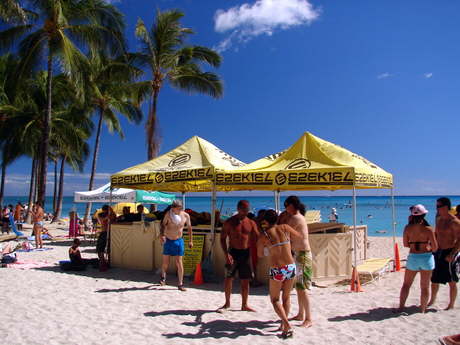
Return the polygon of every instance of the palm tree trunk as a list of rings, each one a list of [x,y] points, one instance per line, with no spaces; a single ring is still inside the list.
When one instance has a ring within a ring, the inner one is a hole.
[[[147,137],[148,155],[148,161],[156,157],[158,153],[159,149],[158,137],[157,114],[157,104],[158,100],[159,90],[154,89],[152,97],[152,102],[149,108],[149,113],[148,120],[146,126]]]
[[[62,158],[60,170],[59,184],[59,188],[58,195],[56,212],[53,218],[53,222],[57,220],[61,217],[63,199],[63,195],[64,175],[64,169],[66,158],[66,156],[63,156]]]
[[[57,159],[54,159],[54,184],[53,201],[53,214],[57,213],[56,212],[56,207],[57,189],[57,163],[58,165]]]
[[[27,223],[30,224],[31,222],[30,215],[31,207],[35,194],[35,179],[36,171],[37,159],[34,157],[32,161],[31,176],[29,190],[28,206],[25,218]]]
[[[0,210],[3,209],[4,188],[6,177],[6,164],[5,160],[2,160],[1,169],[1,174],[0,193]]]
[[[49,48],[48,63],[47,88],[47,92],[48,102],[44,120],[43,127],[42,147],[40,159],[41,161],[41,169],[39,179],[39,188],[38,192],[37,201],[41,203],[44,208],[45,206],[46,184],[47,176],[48,158],[49,142],[51,126],[52,98],[52,81],[53,71],[52,67],[53,57],[51,52],[51,48]]]
[[[35,179],[34,190],[33,201],[34,203],[37,201],[38,189],[39,182],[40,176],[39,176],[41,168],[40,167],[41,160],[40,160],[39,156],[38,156],[35,169]]]
[[[96,171],[96,166],[98,157],[98,153],[100,144],[100,137],[102,129],[102,125],[103,115],[104,110],[101,107],[99,110],[100,113],[95,141],[95,145],[94,149],[92,165],[91,174],[89,184],[89,191],[93,190],[94,178]],[[86,221],[91,211],[91,203],[87,203],[84,218],[84,222],[86,225]]]

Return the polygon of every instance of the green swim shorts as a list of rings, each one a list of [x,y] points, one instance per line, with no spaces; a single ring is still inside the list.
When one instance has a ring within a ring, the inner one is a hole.
[[[295,286],[296,289],[301,290],[311,289],[312,273],[312,256],[311,251],[299,251],[295,253],[295,257],[297,272]]]

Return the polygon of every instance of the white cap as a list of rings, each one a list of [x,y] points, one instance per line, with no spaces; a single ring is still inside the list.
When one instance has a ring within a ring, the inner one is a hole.
[[[422,204],[419,204],[415,205],[410,208],[411,214],[413,216],[415,216],[424,215],[428,213],[428,211]]]

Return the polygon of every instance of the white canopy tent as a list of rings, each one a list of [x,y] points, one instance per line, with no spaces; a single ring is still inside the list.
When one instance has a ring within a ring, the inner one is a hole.
[[[176,195],[159,192],[151,192],[122,188],[114,188],[110,193],[110,183],[109,183],[93,191],[78,192],[74,192],[74,202],[79,203],[87,203],[89,202],[94,203],[127,202],[140,203],[171,204]]]

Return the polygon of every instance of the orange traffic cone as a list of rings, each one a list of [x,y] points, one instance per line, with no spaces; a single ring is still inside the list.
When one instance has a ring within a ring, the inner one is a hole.
[[[395,259],[394,270],[396,271],[400,271],[401,269],[400,261],[399,248],[397,243],[395,243],[394,251],[395,253]]]
[[[357,271],[356,267],[353,267],[352,275],[351,278],[350,291],[353,292],[364,292],[364,291],[361,287],[358,271]]]
[[[201,263],[198,263],[196,267],[194,278],[194,282],[192,282],[196,285],[202,285],[204,283],[203,278],[201,266]]]

